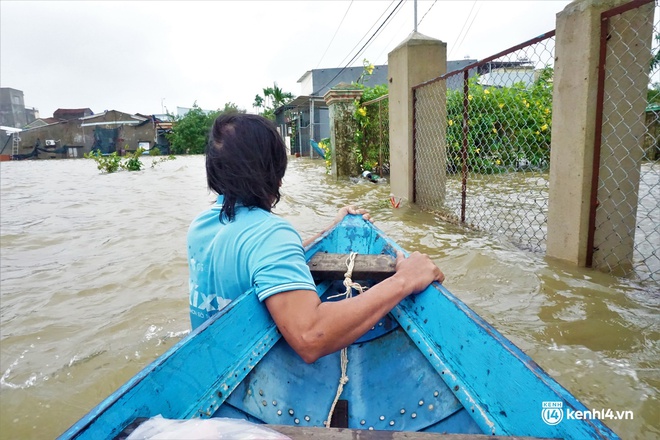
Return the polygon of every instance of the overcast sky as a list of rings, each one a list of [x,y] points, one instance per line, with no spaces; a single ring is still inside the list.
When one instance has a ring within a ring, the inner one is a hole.
[[[275,82],[284,90],[299,96],[300,84],[296,82],[308,69],[344,67],[400,2],[371,0],[257,1],[69,1],[2,1],[0,5],[0,85],[24,91],[25,106],[38,108],[41,117],[49,117],[58,108],[90,108],[96,113],[111,109],[132,113],[152,114],[196,104],[206,109],[221,108],[230,101],[251,112],[255,95]],[[449,59],[483,58],[555,28],[555,16],[569,1],[477,1],[417,0],[418,32],[448,43]],[[359,66],[365,58],[375,64],[387,64],[387,54],[413,31],[414,1],[406,0],[352,65]]]

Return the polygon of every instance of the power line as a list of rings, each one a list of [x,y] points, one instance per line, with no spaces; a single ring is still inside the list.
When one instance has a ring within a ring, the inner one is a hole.
[[[315,95],[337,78],[362,52],[366,47],[369,43],[390,19],[392,16],[404,2],[404,0],[400,0],[399,2],[377,29],[362,47],[351,59],[334,77],[323,86],[316,90],[312,95]]]
[[[401,30],[408,26],[410,24],[406,22],[404,22],[399,29],[392,37],[389,41],[384,47],[383,51],[376,57],[376,60],[379,60],[385,51],[390,47],[391,47],[391,44],[394,39],[395,38],[400,35]],[[381,61],[382,64],[385,61]]]
[[[435,4],[436,4],[437,0],[435,0],[426,12],[422,17],[417,24],[421,24],[421,23],[432,8]]]
[[[471,22],[463,36],[462,40],[461,41],[457,46],[459,49],[469,32],[473,24],[476,19],[481,8],[481,4],[475,13],[475,14]]]
[[[380,60],[383,54],[390,46],[393,40],[398,36],[400,31],[407,25],[407,23],[403,23],[398,32],[393,35],[393,36],[381,52],[376,58],[376,60]],[[431,6],[429,8],[424,14],[417,24],[420,25],[423,20],[437,1],[438,0],[435,0]],[[385,61],[381,61],[382,64]]]
[[[476,6],[477,0],[475,0],[462,27],[457,36],[455,41],[458,41],[459,38],[461,38],[461,35],[467,24],[473,11],[475,6]],[[450,51],[449,55],[451,55],[457,46],[458,45],[454,45]]]
[[[331,40],[323,54],[316,67],[318,68],[326,54],[333,42],[337,34],[353,3],[353,0],[351,0],[351,1],[346,11],[337,28]]]
[[[390,8],[395,2],[397,0],[392,0],[392,2],[387,6],[385,10],[378,18],[365,34],[356,44],[349,52],[347,56],[338,64],[342,65],[350,55],[359,45],[367,36],[380,20],[387,12]]]

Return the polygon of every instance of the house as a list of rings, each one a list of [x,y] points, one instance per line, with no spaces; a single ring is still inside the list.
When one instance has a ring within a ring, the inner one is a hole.
[[[72,109],[66,109],[58,108],[53,114],[53,118],[60,120],[68,120],[77,119],[85,117],[92,116],[93,114],[92,110],[88,108]]]
[[[57,113],[61,118],[68,117],[68,119],[51,118],[56,121],[45,125],[39,124],[21,132],[21,145],[19,153],[28,154],[34,151],[42,151],[48,158],[65,157],[80,157],[93,150],[100,150],[102,154],[110,154],[116,151],[121,155],[142,148],[147,151],[157,146],[163,155],[169,153],[169,143],[164,135],[171,130],[171,121],[165,121],[153,115],[129,114],[114,110],[105,111],[98,114],[88,114],[92,111],[88,109],[60,109]]]
[[[3,87],[0,90],[0,126],[4,126],[8,127],[21,129],[39,117],[38,110],[31,108],[26,108],[24,104],[24,96],[22,91],[11,88]]]
[[[310,139],[317,141],[330,137],[330,131],[329,110],[323,97],[331,88],[342,82],[350,84],[359,80],[364,71],[363,67],[316,69],[305,72],[297,82],[302,86],[300,95],[287,104],[275,109],[275,123],[280,133],[290,146],[291,154],[314,157],[315,153],[310,145]],[[377,85],[388,84],[388,76],[387,65],[377,65],[372,74],[364,78],[364,84],[369,87]],[[447,72],[460,70],[476,62],[477,60],[466,59],[447,62]],[[447,85],[451,89],[457,89],[462,88],[462,78],[451,78]],[[476,68],[469,71],[470,78],[478,73]]]

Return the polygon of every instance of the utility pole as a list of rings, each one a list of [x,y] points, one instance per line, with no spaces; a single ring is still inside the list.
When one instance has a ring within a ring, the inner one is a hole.
[[[417,0],[414,0],[414,32],[417,32],[417,22],[418,24],[417,17]]]

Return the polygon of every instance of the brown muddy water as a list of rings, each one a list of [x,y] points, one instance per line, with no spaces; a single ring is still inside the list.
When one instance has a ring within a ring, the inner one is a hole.
[[[189,332],[186,250],[185,237],[189,221],[215,199],[206,189],[203,156],[190,156],[157,165],[139,172],[100,174],[92,160],[3,162],[0,167],[1,245],[0,292],[0,439],[52,439]],[[634,419],[603,421],[625,439],[657,439],[660,435],[660,294],[648,285],[546,260],[542,254],[522,251],[503,239],[449,224],[432,214],[407,205],[395,210],[389,205],[389,185],[335,180],[325,174],[322,162],[292,158],[283,186],[284,197],[275,212],[290,220],[305,239],[330,222],[339,207],[353,202],[369,209],[380,228],[409,251],[418,250],[430,254],[447,275],[445,286],[509,338],[587,406],[593,410],[632,411]]]

